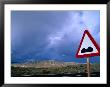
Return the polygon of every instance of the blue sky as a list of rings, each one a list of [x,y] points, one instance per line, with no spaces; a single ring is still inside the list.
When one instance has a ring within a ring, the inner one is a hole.
[[[84,32],[85,28],[88,28],[89,31],[92,35],[100,47],[100,11],[94,10],[90,11],[12,11],[11,14],[11,48],[12,62],[24,62],[38,60],[56,60],[60,61],[77,62],[86,62],[86,59],[79,59],[75,57],[80,41]],[[99,62],[101,58],[97,57],[92,57],[90,58],[91,62]]]

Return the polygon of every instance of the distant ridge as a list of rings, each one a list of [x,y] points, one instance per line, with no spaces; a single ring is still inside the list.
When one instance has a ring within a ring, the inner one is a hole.
[[[20,64],[12,64],[12,66],[17,67],[29,67],[42,68],[55,67],[64,67],[70,65],[75,65],[77,63],[73,62],[65,62],[53,60],[48,60],[44,61],[32,61]]]

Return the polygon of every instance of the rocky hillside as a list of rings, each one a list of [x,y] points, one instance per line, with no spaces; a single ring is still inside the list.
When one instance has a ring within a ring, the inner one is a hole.
[[[71,65],[75,65],[77,63],[73,62],[63,62],[51,60],[47,60],[49,61],[39,61],[31,62],[20,64],[12,64],[12,66],[17,67],[29,67],[42,68],[55,67],[63,67]]]

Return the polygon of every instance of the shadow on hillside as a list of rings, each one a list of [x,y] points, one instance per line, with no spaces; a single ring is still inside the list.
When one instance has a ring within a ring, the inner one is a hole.
[[[19,77],[87,77],[87,73],[79,73],[75,74],[56,74],[44,75],[25,75]],[[90,74],[90,77],[100,77],[100,72],[94,72]],[[16,75],[15,77],[17,77]]]

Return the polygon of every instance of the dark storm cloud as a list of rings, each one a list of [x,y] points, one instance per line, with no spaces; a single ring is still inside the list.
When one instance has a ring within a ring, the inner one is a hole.
[[[99,36],[97,36],[96,33],[99,33],[99,18],[98,20],[99,13],[98,11],[94,11],[89,13],[89,11],[85,12],[81,11],[12,11],[11,14],[12,21],[11,23],[12,35],[11,33],[12,41],[12,59],[22,59],[27,60],[36,59],[56,59],[66,61],[74,60],[76,61],[78,60],[73,58],[75,58],[75,54],[79,45],[79,40],[80,40],[84,30],[85,25],[91,28],[90,29],[90,30],[94,36],[95,33],[95,38],[99,39]],[[96,19],[96,25],[92,26],[90,25],[93,24]],[[85,18],[89,18],[91,20],[87,22],[86,23],[87,19]],[[93,31],[97,28],[97,32]]]
[[[24,42],[26,43],[27,41],[29,44],[29,40],[28,42],[29,39],[31,43],[32,40],[32,42],[36,41],[34,42],[38,41],[40,44],[40,41],[45,42],[44,40],[46,40],[46,38],[48,35],[53,33],[60,29],[66,18],[65,16],[67,16],[67,13],[63,12],[56,12],[58,13],[54,12],[21,12],[17,11],[19,12],[14,11],[13,13],[12,11],[12,21],[13,19],[12,24],[12,40],[16,40],[16,37],[20,43],[21,40],[21,43]],[[16,41],[15,42],[17,45]]]

